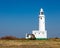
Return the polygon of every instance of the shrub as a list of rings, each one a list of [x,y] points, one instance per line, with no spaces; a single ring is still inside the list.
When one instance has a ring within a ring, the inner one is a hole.
[[[0,39],[4,39],[11,40],[15,40],[20,39],[13,36],[3,36],[5,37],[1,37]]]

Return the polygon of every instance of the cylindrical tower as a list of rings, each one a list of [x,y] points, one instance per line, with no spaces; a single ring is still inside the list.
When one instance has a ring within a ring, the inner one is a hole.
[[[41,8],[39,16],[39,31],[45,31],[45,17],[43,9]]]

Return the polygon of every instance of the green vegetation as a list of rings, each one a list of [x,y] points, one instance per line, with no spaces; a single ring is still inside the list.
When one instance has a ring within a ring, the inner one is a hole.
[[[36,38],[36,40],[49,40],[46,38]]]

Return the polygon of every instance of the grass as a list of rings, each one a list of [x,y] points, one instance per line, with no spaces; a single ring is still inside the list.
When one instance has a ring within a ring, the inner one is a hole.
[[[54,39],[42,40],[21,40],[23,39],[17,40],[2,40],[1,38],[0,43],[0,48],[60,48],[60,39]]]

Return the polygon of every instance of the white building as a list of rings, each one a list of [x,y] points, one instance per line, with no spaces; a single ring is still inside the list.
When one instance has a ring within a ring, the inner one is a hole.
[[[43,9],[41,8],[39,16],[39,30],[33,30],[32,33],[33,34],[35,35],[36,39],[47,39],[47,31],[45,29],[45,17]]]
[[[32,34],[26,34],[26,39],[30,38],[34,38],[35,37],[37,39],[47,39],[47,31],[45,29],[45,17],[43,9],[41,8],[39,16],[39,29],[38,30],[34,30],[33,29]]]

